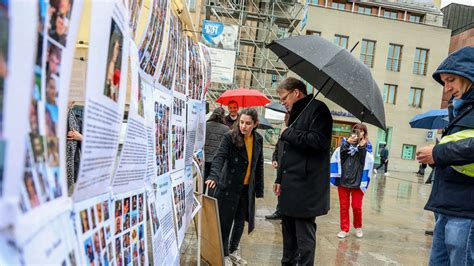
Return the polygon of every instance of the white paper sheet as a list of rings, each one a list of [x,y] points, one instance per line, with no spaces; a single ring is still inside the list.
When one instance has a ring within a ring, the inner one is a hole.
[[[88,64],[88,72],[83,134],[84,138],[82,146],[82,151],[80,171],[73,198],[78,201],[104,193],[109,189],[114,165],[116,160],[120,130],[122,125],[127,78],[129,42],[128,23],[128,13],[122,2],[94,1],[91,5],[91,21]]]
[[[122,193],[140,188],[143,188],[147,169],[147,138],[145,122],[144,93],[144,89],[138,73],[137,49],[134,43],[131,43],[130,48],[131,82],[131,89],[130,106],[128,114],[128,120],[123,148],[115,175],[113,181],[113,187],[114,193]]]
[[[170,171],[170,120],[172,109],[172,96],[159,90],[155,89],[154,94],[154,100],[155,121],[156,127],[155,129],[156,153],[157,177]]]

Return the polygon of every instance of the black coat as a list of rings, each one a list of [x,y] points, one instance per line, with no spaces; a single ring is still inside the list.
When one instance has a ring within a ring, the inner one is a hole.
[[[312,218],[328,213],[330,206],[330,191],[329,187],[330,173],[330,147],[332,131],[332,117],[328,108],[323,102],[317,100],[313,100],[306,110],[305,110],[294,124],[292,124],[313,96],[309,95],[294,104],[290,113],[289,122],[291,126],[284,131],[281,136],[281,140],[284,141],[283,150],[283,155],[279,164],[276,183],[281,184],[281,191],[279,199],[279,207],[282,214],[288,216],[302,218]]]
[[[240,148],[233,144],[231,132],[227,132],[223,138],[221,144],[214,157],[210,174],[207,180],[214,180],[217,184],[217,188],[214,196],[218,199],[220,216],[230,216],[234,217],[239,201],[248,164],[248,157],[245,145]],[[261,135],[255,132],[251,162],[251,172],[248,195],[249,195],[248,204],[249,202],[247,220],[249,224],[248,229],[249,234],[254,229],[255,223],[255,198],[261,198],[264,196],[263,143],[263,139]]]
[[[474,163],[474,138],[468,138],[459,141],[436,145],[433,150],[433,157],[435,164],[433,179],[433,185],[431,193],[425,209],[433,211],[437,213],[474,219],[474,178],[455,171],[450,165],[464,165]],[[463,130],[474,129],[474,91],[470,98],[459,112],[459,116],[465,113],[459,120],[454,119],[448,126],[442,136],[450,135]]]

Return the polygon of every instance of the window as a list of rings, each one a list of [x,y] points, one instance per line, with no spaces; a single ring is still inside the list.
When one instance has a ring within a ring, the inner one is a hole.
[[[400,70],[401,61],[402,49],[402,45],[390,44],[388,53],[387,64],[386,69],[392,71],[399,72]]]
[[[422,107],[423,95],[423,93],[424,89],[411,87],[410,89],[408,101],[408,105],[413,107],[420,108]]]
[[[420,23],[422,18],[422,17],[418,15],[414,15],[410,14],[409,17],[409,21],[411,22]]]
[[[375,46],[376,42],[374,41],[366,40],[362,40],[360,59],[360,60],[370,68],[373,68],[375,52]]]
[[[288,28],[282,27],[278,27],[277,34],[278,39],[285,38],[289,37],[290,33],[289,35]]]
[[[345,3],[332,2],[331,8],[332,7],[333,9],[344,10],[345,10]]]
[[[402,149],[402,153],[401,158],[407,160],[414,160],[415,158],[416,145],[407,144],[403,144]]]
[[[317,31],[307,30],[306,33],[306,35],[312,35],[321,36],[321,32]]]
[[[367,7],[361,6],[359,4],[357,11],[360,14],[371,15],[372,9],[371,7]]]
[[[384,14],[382,15],[386,18],[395,19],[397,19],[397,13],[396,11],[384,10]]]
[[[384,86],[383,99],[385,103],[394,104],[396,104],[397,89],[397,85],[389,84],[384,84]]]
[[[428,58],[428,54],[429,50],[428,49],[416,48],[414,64],[413,69],[413,74],[422,75],[426,75],[427,70]]]
[[[348,36],[338,35],[336,33],[334,40],[334,42],[335,44],[340,46],[346,49],[348,48],[348,41],[349,37]]]

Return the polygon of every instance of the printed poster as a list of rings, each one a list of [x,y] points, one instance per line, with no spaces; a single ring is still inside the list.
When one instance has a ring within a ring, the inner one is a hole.
[[[166,49],[164,60],[159,72],[159,75],[157,81],[160,84],[166,89],[171,90],[172,88],[172,84],[174,80],[175,68],[177,64],[178,58],[177,50],[178,40],[178,29],[179,19],[175,16],[171,14],[169,25],[169,33],[165,41],[166,45],[165,45],[164,49]]]
[[[187,39],[188,63],[188,94],[189,99],[194,99],[198,100],[202,99],[203,91],[203,74],[201,60],[201,55],[199,44],[193,42],[189,36]]]
[[[171,170],[173,171],[185,168],[184,167],[185,146],[186,138],[186,98],[177,93],[173,98],[173,108],[171,116]]]
[[[36,49],[37,29],[37,14],[38,4],[33,5],[29,3],[9,0],[4,0],[0,6],[0,217],[0,230],[13,222],[17,208],[20,194],[20,186],[24,170],[25,148],[27,132],[27,126],[28,108],[31,94],[29,90],[33,77],[32,68],[33,70]]]
[[[74,232],[73,223],[70,216],[70,212],[68,211],[59,215],[58,217],[42,227],[33,237],[23,244],[19,244],[19,248],[21,256],[22,264],[29,265],[35,264],[42,265],[61,265],[72,266],[81,264],[79,253],[80,253]]]
[[[140,188],[142,188],[145,180],[147,169],[147,138],[145,120],[144,93],[144,87],[138,73],[137,48],[133,42],[130,42],[130,49],[131,83],[131,88],[130,105],[128,115],[128,123],[127,123],[124,143],[118,166],[113,181],[113,187],[114,193],[121,193]]]
[[[22,215],[16,224],[15,228],[19,238],[26,238],[30,236],[39,228],[61,213],[71,208],[68,199],[66,161],[66,126],[68,110],[68,97],[71,69],[79,23],[82,11],[83,1],[77,1],[51,1],[51,5],[45,1],[36,1],[38,25],[34,34],[36,41],[36,55],[33,68],[34,74],[33,80],[29,80],[31,100],[29,101],[26,146],[26,152],[20,189],[21,198],[19,204]]]
[[[154,96],[154,89],[140,74],[139,79],[141,80],[140,84],[143,88],[144,92],[145,121],[146,125],[147,143],[147,165],[145,183],[150,184],[154,181],[157,175],[156,152],[155,154],[156,146],[156,140],[155,133],[156,129],[155,116],[154,105],[155,101]]]
[[[109,188],[116,159],[120,132],[122,125],[127,82],[129,41],[127,10],[122,2],[94,1],[91,7],[91,22],[89,46],[88,71],[84,119],[82,153],[80,171],[74,194],[74,200],[78,201],[107,192]]]
[[[142,39],[138,47],[139,51],[140,68],[143,70],[145,79],[150,82],[153,82],[153,79],[157,73],[158,61],[163,55],[162,54],[163,39],[165,34],[165,27],[170,7],[170,0],[155,0],[150,2],[151,4],[147,27],[142,37]]]
[[[184,231],[187,232],[188,228],[191,223],[193,216],[194,194],[194,186],[193,171],[192,166],[186,166],[185,172],[184,185],[184,194],[185,192],[184,201],[184,207],[185,227]]]
[[[155,125],[156,160],[157,172],[157,176],[170,172],[170,155],[169,151],[170,147],[170,119],[172,110],[171,107],[172,96],[161,91],[162,90],[155,89],[154,94],[154,99]]]
[[[154,264],[157,265],[175,265],[179,263],[179,254],[173,218],[172,198],[171,189],[171,180],[170,175],[163,175],[157,178],[157,182],[152,185],[153,189],[147,191],[148,196],[149,212],[152,231],[152,240]]]
[[[112,202],[108,193],[103,195],[88,199],[79,203],[76,203],[74,207],[76,233],[78,238],[80,250],[79,254],[81,258],[82,264],[93,265],[113,265],[114,257],[114,245],[112,237],[114,223],[114,219],[112,217]]]
[[[185,169],[171,173],[172,187],[173,205],[175,221],[175,226],[177,234],[177,239],[178,247],[181,247],[181,245],[185,236],[187,219],[186,214],[186,198],[187,194],[186,187],[187,187],[185,173]]]
[[[185,97],[187,89],[187,70],[188,72],[187,65],[187,37],[182,28],[181,23],[178,23],[178,31],[177,38],[178,36],[177,59],[177,63],[175,75],[175,82],[173,86],[173,93],[175,96],[179,94]]]
[[[115,196],[114,207],[114,217],[115,221],[113,242],[115,246],[115,265],[140,265],[138,266],[148,265],[148,255],[146,239],[146,206],[144,189],[134,191]]]
[[[189,100],[187,104],[187,131],[186,135],[187,141],[186,139],[185,160],[185,165],[191,165],[192,163],[195,145],[196,143],[196,138],[199,115],[200,110],[201,102],[197,100]]]
[[[130,35],[132,39],[132,41],[135,37],[138,25],[138,21],[141,13],[144,1],[145,0],[129,0],[129,19]]]

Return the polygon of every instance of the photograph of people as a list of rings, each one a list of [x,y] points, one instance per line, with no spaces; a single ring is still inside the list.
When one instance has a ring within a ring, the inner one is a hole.
[[[109,218],[109,203],[107,200],[103,202],[103,209],[104,217],[104,221],[107,221]]]
[[[130,198],[125,198],[124,200],[123,209],[123,213],[125,214],[129,213],[130,209]]]
[[[88,239],[84,241],[84,245],[85,253],[87,259],[88,265],[93,266],[95,265],[95,260],[93,246],[92,242],[92,238],[90,236]]]
[[[96,209],[98,221],[99,224],[102,223],[103,216],[102,209],[102,203],[100,202],[96,204]]]
[[[9,31],[9,26],[8,5],[8,1],[4,5],[0,5],[0,136],[3,135],[3,100],[5,81],[7,79],[8,69],[8,53]]]
[[[121,76],[122,54],[123,34],[115,21],[112,19],[107,61],[106,70],[105,84],[104,91],[104,95],[110,98],[114,101],[117,102],[119,96],[120,82]]]
[[[58,77],[60,76],[60,70],[62,54],[62,49],[57,46],[51,42],[48,42],[48,46],[46,68],[46,72],[48,77],[54,75]]]
[[[96,223],[94,211],[94,207],[90,207],[90,215],[92,227],[92,229],[95,229],[96,227]]]
[[[205,182],[209,189],[214,189],[208,193],[218,199],[219,212],[225,260],[229,263],[246,264],[246,261],[237,254],[237,249],[240,243],[240,239],[244,230],[245,221],[248,221],[248,233],[251,233],[255,227],[255,198],[263,198],[264,192],[263,167],[263,137],[255,131],[259,123],[257,110],[251,108],[247,108],[242,110],[238,120],[238,125],[225,134],[213,160],[210,174]],[[226,164],[226,172],[222,172]],[[220,193],[224,188],[226,193]]]
[[[121,231],[122,233],[122,216],[118,216],[120,217],[116,217],[115,222],[115,229],[116,229],[115,233],[116,235],[120,233]]]
[[[46,104],[45,102],[46,116],[50,118],[50,123],[47,122],[46,135],[49,136],[56,136],[56,125],[58,121],[58,111],[57,98],[58,78],[55,76],[48,76],[46,83]]]
[[[122,213],[122,200],[117,200],[115,203],[115,217],[121,217]]]
[[[42,136],[34,134],[35,133],[29,133],[30,137],[31,145],[33,153],[34,160],[36,163],[43,162],[44,162],[45,159],[43,142],[44,138]]]
[[[139,74],[138,83],[138,115],[142,117],[144,117],[144,100],[143,96],[144,92],[144,87],[143,82],[140,75]]]
[[[59,139],[56,137],[48,137],[47,140],[47,163],[49,167],[59,167]]]
[[[90,229],[89,224],[88,214],[87,209],[85,209],[80,212],[80,216],[82,228],[82,233],[86,233]]]
[[[104,229],[103,226],[100,230],[100,238],[101,242],[102,250],[104,250],[106,246],[105,235]]]
[[[32,209],[40,205],[40,203],[39,199],[35,185],[35,182],[32,175],[31,171],[26,171],[25,174],[24,179],[24,183],[25,187],[28,197],[30,205],[31,210]]]
[[[64,14],[59,11],[58,11],[51,13],[51,19],[50,23],[49,36],[59,43],[64,46],[66,46],[67,35],[69,24],[69,20]]]
[[[116,265],[122,265],[122,238],[121,236],[117,238],[116,237],[115,243]]]

